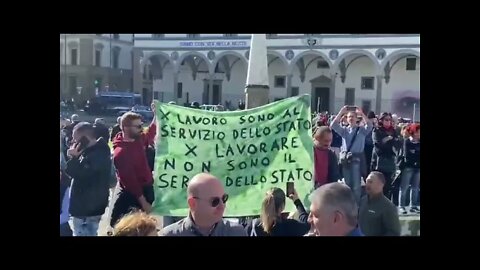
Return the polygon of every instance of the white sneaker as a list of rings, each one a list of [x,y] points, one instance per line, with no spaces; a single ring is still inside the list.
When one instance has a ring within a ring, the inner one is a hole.
[[[415,207],[411,207],[410,209],[410,212],[416,214],[420,214],[420,211],[419,207],[413,206]]]

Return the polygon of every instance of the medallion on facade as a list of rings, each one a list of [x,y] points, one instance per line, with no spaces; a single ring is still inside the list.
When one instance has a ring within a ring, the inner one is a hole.
[[[172,52],[170,56],[171,58],[171,59],[176,61],[177,60],[179,56],[178,52],[174,51],[175,52]]]
[[[335,60],[337,59],[339,54],[338,50],[334,49],[329,52],[329,56],[331,60]]]
[[[216,56],[214,51],[209,51],[207,55],[207,56],[209,60],[213,60],[215,57]]]
[[[287,50],[285,53],[285,55],[286,59],[291,60],[294,58],[295,54],[293,51],[294,50]]]
[[[249,50],[245,52],[245,55],[246,59],[249,59],[249,55],[250,51]]]
[[[384,58],[385,58],[386,54],[386,51],[383,49],[382,48],[378,49],[375,53],[376,57],[381,60]]]
[[[313,38],[308,38],[307,40],[307,44],[309,47],[313,47],[313,46],[317,45],[317,39]]]

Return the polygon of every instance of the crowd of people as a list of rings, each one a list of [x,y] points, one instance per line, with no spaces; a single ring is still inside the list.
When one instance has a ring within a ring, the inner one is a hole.
[[[377,116],[374,112],[369,112],[367,117],[357,106],[344,106],[336,116],[329,116],[321,113],[315,118],[316,123],[314,130],[314,140],[319,142],[326,127],[330,127],[332,136],[327,136],[327,141],[331,142],[331,149],[334,149],[340,167],[339,171],[346,184],[353,189],[358,203],[365,192],[365,182],[370,172],[374,171],[381,172],[385,177],[384,194],[398,209],[400,214],[420,214],[420,123],[407,123],[393,114],[385,112]],[[314,166],[325,166],[325,159],[320,156],[321,150],[326,148],[317,146],[314,151],[316,160]],[[338,171],[333,167],[329,170],[330,174]],[[333,163],[338,164],[335,160],[328,160],[327,164]],[[323,178],[315,180],[320,183],[326,180]],[[410,204],[409,211],[406,210]]]
[[[110,224],[113,236],[363,236],[400,236],[399,214],[407,214],[407,206],[411,214],[420,214],[420,123],[399,125],[396,116],[389,113],[383,113],[377,116],[371,111],[366,115],[356,106],[344,106],[337,115],[320,114],[314,117],[313,143],[314,171],[314,190],[310,195],[310,210],[306,210],[295,189],[287,194],[280,188],[273,188],[267,191],[264,200],[259,203],[260,215],[255,217],[241,217],[237,223],[223,217],[228,200],[222,181],[213,175],[202,173],[195,175],[188,183],[186,200],[190,211],[187,217],[163,217],[163,228],[157,232],[157,221],[151,214],[154,197],[152,174],[155,156],[156,116],[145,130],[141,115],[129,112],[118,118],[116,124],[110,130],[103,119],[96,119],[94,123],[82,122],[77,114],[72,115],[70,121],[61,123],[60,164],[60,236],[97,236],[101,218],[108,206]],[[296,213],[284,213],[287,197],[296,205]],[[109,140],[113,146],[111,150],[108,144]],[[156,111],[152,103],[152,111]]]

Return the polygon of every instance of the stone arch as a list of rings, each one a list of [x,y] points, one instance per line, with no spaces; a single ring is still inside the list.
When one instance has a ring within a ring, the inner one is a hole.
[[[248,68],[248,61],[243,55],[238,52],[234,51],[225,51],[217,55],[215,59],[213,60],[212,65],[213,69],[215,68],[221,58],[225,56],[232,55],[238,57]]]
[[[273,55],[277,57],[278,57],[278,58],[285,66],[286,71],[288,72],[288,68],[289,66],[288,62],[284,56],[280,53],[277,51],[271,50],[267,50],[267,55]]]
[[[419,58],[420,58],[420,51],[415,50],[411,49],[402,49],[395,51],[387,55],[380,65],[380,70],[383,71],[388,63],[396,57],[400,57],[409,55],[413,55]]]
[[[140,61],[140,69],[143,73],[144,67],[149,61],[151,57],[156,56],[162,56],[170,62],[171,62],[170,59],[169,55],[163,52],[157,51],[153,51],[155,52],[150,52],[145,54],[144,56]]]
[[[179,58],[178,58],[176,66],[176,71],[178,71],[178,69],[183,60],[184,60],[189,56],[196,56],[202,58],[205,62],[209,71],[209,74],[213,74],[213,69],[211,63],[207,57],[204,54],[194,51],[190,52],[183,53]]]
[[[349,56],[358,55],[367,57],[371,60],[374,65],[375,71],[377,75],[381,69],[378,61],[374,55],[370,52],[365,50],[361,50],[359,49],[357,50],[350,50],[340,55],[336,60],[333,66],[333,68],[332,72],[337,72],[341,71],[339,69],[340,63],[344,60]],[[351,62],[349,64],[353,63],[356,60],[360,58],[359,56],[358,58],[356,58]],[[348,70],[348,66],[345,71],[345,72]]]
[[[294,57],[290,63],[288,70],[288,74],[293,74],[293,71],[296,65],[296,62],[303,57],[307,55],[314,55],[322,57],[329,65],[329,68],[332,69],[333,65],[333,64],[326,54],[323,53],[323,52],[316,50],[310,50],[302,52]]]

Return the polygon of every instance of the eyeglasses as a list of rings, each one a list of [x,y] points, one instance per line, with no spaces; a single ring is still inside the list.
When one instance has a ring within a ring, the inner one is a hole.
[[[228,194],[224,194],[221,198],[219,197],[213,197],[209,199],[210,202],[212,207],[217,207],[220,203],[221,200],[225,205],[228,200],[229,196]],[[197,197],[192,197],[195,199],[204,200]]]

